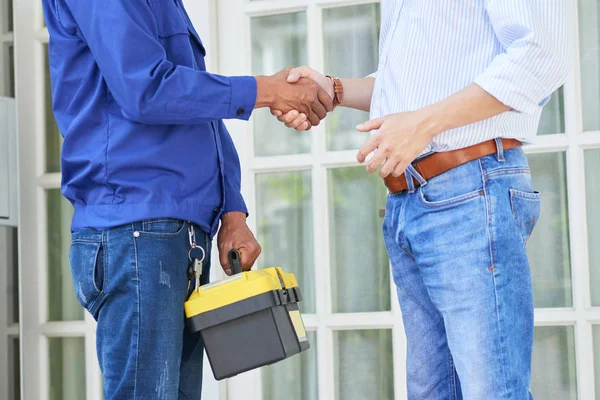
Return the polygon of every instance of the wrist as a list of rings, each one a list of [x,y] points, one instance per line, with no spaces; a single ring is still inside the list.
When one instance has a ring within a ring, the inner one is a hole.
[[[246,213],[237,211],[233,211],[225,214],[221,217],[222,224],[225,225],[233,225],[246,224],[246,219],[247,217]]]
[[[422,117],[420,123],[421,130],[425,136],[431,140],[436,136],[452,128],[449,125],[445,120],[445,114],[442,109],[443,108],[436,105],[431,106],[421,109]]]
[[[275,92],[273,89],[273,81],[271,77],[267,76],[258,76],[255,77],[257,84],[257,96],[255,108],[260,108],[269,107],[273,104],[275,96]]]

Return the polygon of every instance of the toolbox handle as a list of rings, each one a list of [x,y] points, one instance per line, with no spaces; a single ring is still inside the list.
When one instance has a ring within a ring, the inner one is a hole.
[[[229,262],[231,267],[232,275],[242,273],[241,256],[238,250],[236,249],[231,249],[228,254]]]

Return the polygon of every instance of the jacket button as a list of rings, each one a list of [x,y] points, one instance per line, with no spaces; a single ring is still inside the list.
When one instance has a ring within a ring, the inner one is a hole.
[[[243,108],[239,108],[237,111],[237,116],[241,116],[245,114],[245,109]]]

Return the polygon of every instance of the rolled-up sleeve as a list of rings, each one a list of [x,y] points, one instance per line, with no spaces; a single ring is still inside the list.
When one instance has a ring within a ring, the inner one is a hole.
[[[505,52],[497,56],[485,71],[475,79],[475,83],[504,104],[519,112],[533,114],[547,103],[552,93],[565,82],[570,60],[568,42],[566,0],[488,0],[486,7],[489,18],[498,40],[505,49]]]
[[[114,0],[64,0],[75,22],[77,31],[89,48],[110,91],[125,117],[135,122],[150,124],[190,124],[222,119],[249,119],[255,105],[257,89],[255,77],[226,77],[174,64],[168,60],[164,49],[158,40],[158,28],[150,7],[146,1]]]

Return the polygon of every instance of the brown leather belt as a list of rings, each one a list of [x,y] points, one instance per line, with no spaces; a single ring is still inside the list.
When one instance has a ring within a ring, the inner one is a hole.
[[[419,173],[426,181],[459,166],[482,157],[494,154],[498,151],[495,140],[490,140],[476,145],[452,151],[435,153],[412,164]],[[408,189],[406,179],[404,173],[399,177],[395,177],[391,175],[384,179],[386,185],[390,193],[397,193],[402,192]],[[513,139],[505,139],[501,139],[504,152],[522,145],[520,141]],[[414,178],[415,188],[421,184]]]

